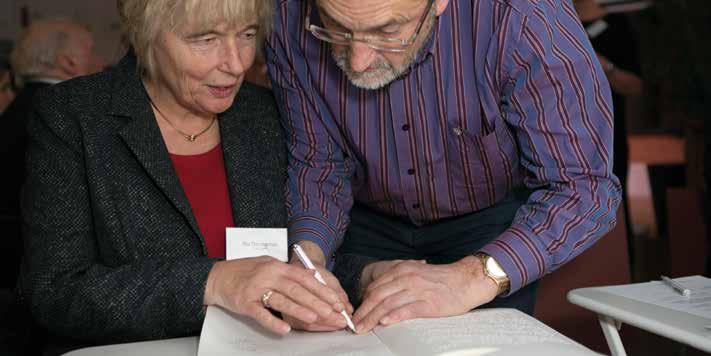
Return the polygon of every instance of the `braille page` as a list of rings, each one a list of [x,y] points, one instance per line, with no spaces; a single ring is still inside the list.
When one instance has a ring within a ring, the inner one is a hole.
[[[561,334],[537,320],[517,310],[511,309],[480,309],[464,315],[446,318],[410,320],[387,327],[376,328],[375,333],[388,347],[394,354],[411,356],[424,355],[445,355],[449,356],[464,355],[543,355],[547,356],[560,355],[574,356],[581,355],[597,355],[591,351],[577,344]]]

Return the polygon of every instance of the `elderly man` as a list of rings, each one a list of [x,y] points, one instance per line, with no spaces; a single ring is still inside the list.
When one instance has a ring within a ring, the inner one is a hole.
[[[92,35],[86,28],[67,20],[45,20],[32,23],[21,35],[10,56],[11,65],[16,83],[21,89],[14,100],[7,108],[0,119],[4,129],[4,139],[0,141],[0,161],[3,162],[6,183],[0,187],[0,219],[2,229],[9,238],[5,240],[4,251],[8,251],[7,255],[3,254],[2,258],[3,262],[1,288],[14,288],[18,270],[21,247],[19,215],[19,193],[23,178],[26,139],[25,128],[27,115],[32,109],[31,101],[36,92],[42,88],[75,77],[100,71],[104,64],[94,51]]]
[[[288,193],[291,242],[299,242],[320,266],[329,266],[335,257],[335,273],[355,304],[362,300],[353,318],[359,332],[413,318],[458,315],[480,306],[506,306],[532,312],[535,299],[535,281],[576,257],[612,228],[621,193],[618,180],[612,173],[612,112],[609,86],[570,1],[560,0],[539,1],[517,0],[489,1],[436,0],[279,0],[274,33],[267,48],[269,70],[284,119],[290,154]],[[301,327],[310,330],[329,330],[343,325],[325,320]]]

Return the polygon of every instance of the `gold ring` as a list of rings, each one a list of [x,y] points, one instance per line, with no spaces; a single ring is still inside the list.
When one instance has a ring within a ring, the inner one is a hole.
[[[271,290],[267,290],[261,297],[261,301],[264,307],[268,309],[271,307],[269,303],[269,300],[273,293],[273,291]]]

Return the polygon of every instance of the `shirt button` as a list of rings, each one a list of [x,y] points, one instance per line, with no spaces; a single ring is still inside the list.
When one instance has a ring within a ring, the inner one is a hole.
[[[408,169],[407,173],[410,175],[414,175],[415,173],[415,169],[411,169],[413,168],[409,169]]]
[[[408,124],[404,124],[402,127],[402,130],[405,131],[409,131],[410,127]]]
[[[420,208],[420,204],[418,203],[416,203],[412,205],[413,210],[414,209],[418,209]]]
[[[454,134],[458,136],[461,136],[462,135],[464,131],[461,128],[457,127],[453,129]]]

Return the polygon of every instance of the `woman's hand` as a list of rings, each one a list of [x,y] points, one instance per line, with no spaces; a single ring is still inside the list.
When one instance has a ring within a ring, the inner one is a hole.
[[[346,321],[340,313],[344,308],[348,314],[352,316],[353,308],[349,302],[347,294],[342,288],[337,278],[325,268],[325,257],[320,247],[314,243],[309,241],[299,241],[298,243],[304,252],[309,258],[324,279],[329,289],[335,292],[339,298],[341,303],[341,308],[336,309],[337,313],[327,318],[321,318],[314,322],[305,322],[287,313],[283,315],[285,321],[297,330],[316,331],[330,331],[342,329],[346,327]],[[296,256],[292,254],[290,264],[297,268],[305,269],[302,263]]]
[[[285,321],[297,330],[316,331],[332,331],[342,329],[346,327],[346,321],[340,313],[343,308],[334,310],[337,312],[326,318],[320,318],[315,322],[309,323],[287,313],[283,315]],[[353,314],[353,307],[348,301],[347,295],[341,286],[338,280],[333,274],[323,267],[316,267],[321,275],[327,283],[328,288],[333,290],[339,297],[341,304],[349,315]],[[292,263],[295,267],[304,269],[299,262],[294,259]]]
[[[237,314],[251,317],[266,328],[278,334],[287,334],[292,327],[286,322],[274,316],[262,303],[262,296],[269,291],[273,292],[268,300],[270,308],[290,317],[295,321],[305,324],[313,324],[323,320],[334,320],[345,307],[339,295],[332,289],[319,283],[314,277],[314,271],[284,263],[270,257],[259,257],[217,262],[209,273],[204,299],[205,305],[218,305]]]

